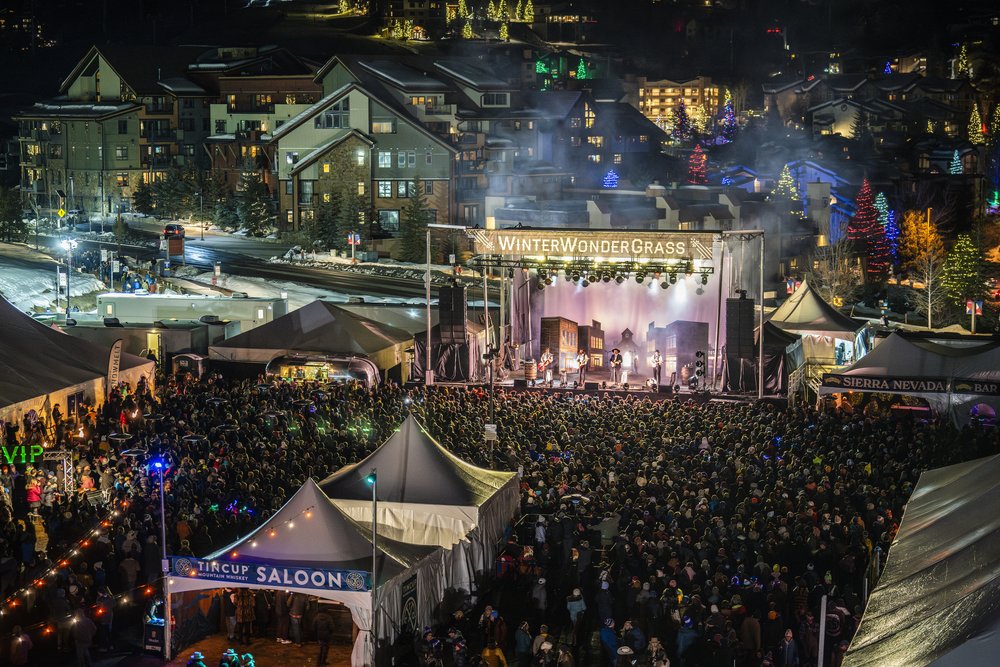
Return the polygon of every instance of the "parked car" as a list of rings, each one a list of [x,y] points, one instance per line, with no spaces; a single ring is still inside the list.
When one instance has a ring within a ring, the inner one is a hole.
[[[183,225],[174,223],[165,225],[163,234],[165,239],[174,238],[185,238],[185,229]]]

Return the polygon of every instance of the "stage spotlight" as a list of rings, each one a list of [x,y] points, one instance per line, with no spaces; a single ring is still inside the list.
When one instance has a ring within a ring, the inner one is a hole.
[[[665,290],[668,289],[669,285],[668,282],[664,281],[660,283],[661,288]]]
[[[708,283],[708,275],[707,273],[703,273],[701,277],[701,284],[703,285],[707,285]]]
[[[597,274],[595,273],[590,273],[587,278],[588,282],[592,283],[596,283],[597,282],[599,278]]]
[[[620,274],[615,277],[615,280],[618,285],[619,284],[623,283],[625,279],[625,277]]]
[[[557,275],[553,274],[551,276],[550,274],[548,281],[550,285],[556,285],[557,281]]]
[[[676,284],[677,280],[677,274],[675,273],[670,273],[669,276],[669,281],[671,285]]]
[[[538,272],[538,277],[540,281],[544,282],[548,280],[548,274],[546,270],[544,269],[539,269]]]
[[[572,274],[572,281],[575,282],[579,282],[581,277],[581,275],[579,271],[574,271]]]
[[[699,296],[704,294],[704,290],[700,285],[696,290],[696,295],[700,295]]]
[[[675,394],[679,394],[681,390],[681,386],[678,384],[674,386],[674,392]]]
[[[639,284],[643,283],[645,279],[645,276],[641,274],[637,274],[635,277],[635,281]]]
[[[583,280],[579,283],[585,288],[588,287],[590,283],[591,282],[587,280]]]
[[[610,282],[611,278],[611,277],[610,273],[604,272],[606,273],[603,273],[601,278],[604,283],[606,283]]]

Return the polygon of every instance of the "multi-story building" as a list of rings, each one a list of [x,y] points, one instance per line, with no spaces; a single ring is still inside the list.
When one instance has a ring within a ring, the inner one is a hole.
[[[43,207],[52,209],[60,206],[105,216],[127,208],[138,184],[162,179],[171,167],[197,166],[203,154],[201,148],[209,129],[208,102],[213,94],[185,74],[187,66],[206,50],[200,47],[148,48],[100,47],[92,47],[61,84],[58,98],[37,104],[15,117],[20,125],[22,190],[44,201]]]
[[[699,76],[682,80],[673,80],[667,79],[651,80],[644,76],[636,77],[627,76],[624,83],[626,101],[639,110],[642,114],[662,128],[671,123],[676,108],[683,102],[690,116],[704,115],[707,120],[714,118],[720,111],[722,102],[720,85],[712,82],[711,77]]]

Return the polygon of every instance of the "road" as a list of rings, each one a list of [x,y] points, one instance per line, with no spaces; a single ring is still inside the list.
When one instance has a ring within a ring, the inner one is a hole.
[[[203,241],[195,230],[190,230],[185,245],[185,263],[210,272],[216,263],[220,263],[223,272],[235,276],[287,281],[350,295],[385,297],[420,298],[425,295],[424,281],[397,277],[368,275],[331,268],[269,263],[271,257],[283,255],[289,247],[285,244],[267,240],[242,238],[227,234],[207,233]],[[127,245],[121,247],[123,253],[145,261],[154,260],[163,256],[162,252],[153,247],[141,245]],[[160,238],[157,230],[162,230],[162,222],[129,221],[134,232],[152,240]],[[58,258],[65,252],[57,247],[61,239],[53,236],[42,236],[39,240],[41,245]],[[117,249],[119,244],[79,239],[80,247]],[[482,288],[470,288],[467,293],[469,300],[481,300]],[[432,286],[432,297],[437,298],[437,286]]]

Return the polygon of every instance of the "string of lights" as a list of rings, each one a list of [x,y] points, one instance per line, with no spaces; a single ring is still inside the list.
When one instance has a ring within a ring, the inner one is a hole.
[[[69,567],[71,560],[81,555],[84,549],[88,548],[94,540],[100,537],[103,531],[111,528],[114,520],[123,514],[119,511],[127,508],[130,504],[128,500],[117,501],[115,507],[99,522],[98,526],[90,531],[63,554],[47,572],[7,597],[0,605],[0,616],[4,615],[5,610],[16,608],[20,603],[19,598],[33,594],[36,589],[41,588],[47,584],[46,580],[56,575],[59,569]]]
[[[311,520],[315,506],[310,505],[295,515],[284,520],[274,526],[269,526],[267,532],[267,537],[271,539],[277,537],[279,528],[286,528],[289,530],[295,529],[295,521],[301,517]],[[248,545],[252,548],[256,548],[258,544],[257,539],[252,539]],[[235,550],[229,553],[230,558],[237,558],[240,554]]]

